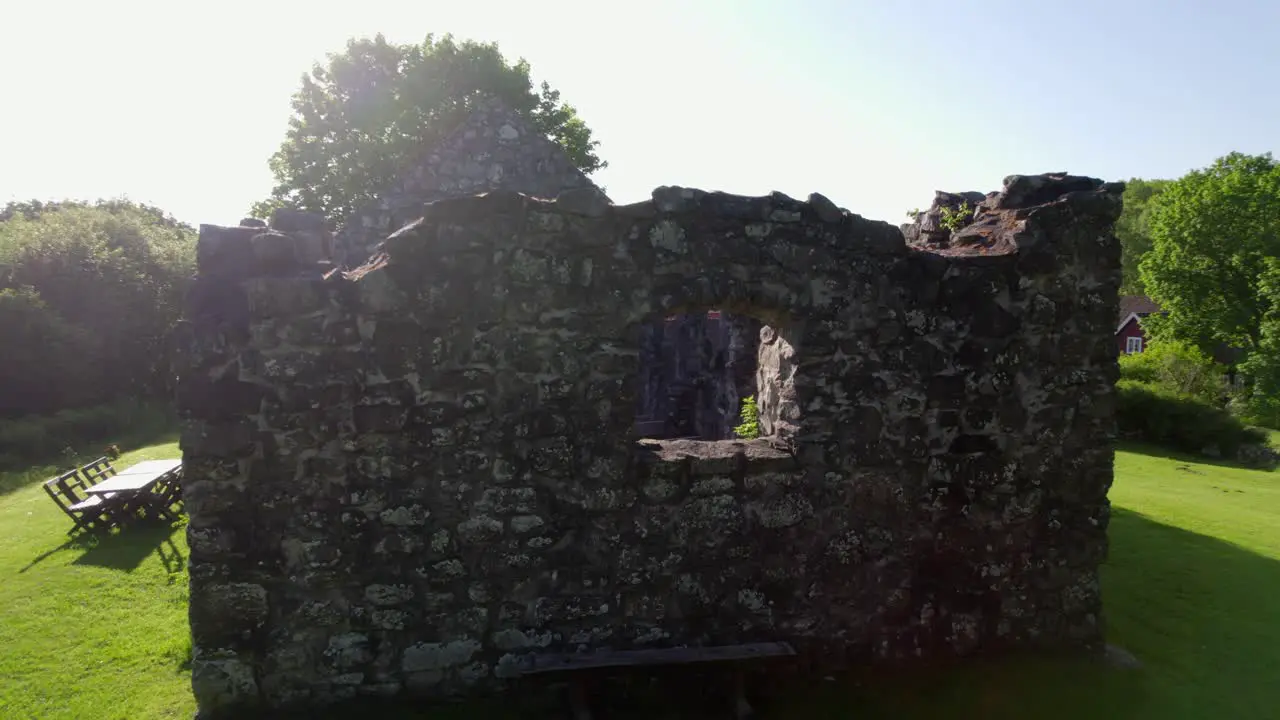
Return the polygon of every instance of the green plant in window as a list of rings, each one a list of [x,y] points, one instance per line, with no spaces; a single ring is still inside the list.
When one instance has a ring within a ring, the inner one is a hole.
[[[733,429],[736,436],[743,439],[754,439],[760,436],[758,408],[754,395],[742,399],[741,418],[742,423]]]

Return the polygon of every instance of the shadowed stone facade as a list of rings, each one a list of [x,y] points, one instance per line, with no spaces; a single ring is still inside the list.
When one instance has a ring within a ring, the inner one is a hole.
[[[1110,229],[1120,210],[1121,185],[1060,175],[1009,177],[1002,193],[986,196],[969,226],[945,236],[861,219],[815,194],[805,203],[778,194],[757,198],[661,187],[644,203],[615,207],[588,193],[544,201],[509,192],[441,200],[387,239],[368,264],[346,273],[313,261],[316,242],[281,229],[201,227],[199,272],[178,337],[185,358],[179,387],[189,527],[194,692],[203,712],[330,702],[354,696],[498,691],[530,652],[788,640],[802,652],[843,661],[893,663],[1013,648],[1101,646],[1098,568],[1106,553],[1116,350],[1113,340],[1121,251]],[[766,323],[759,350],[761,421],[767,437],[750,441],[636,440],[634,430],[641,326],[655,318],[714,307]]]

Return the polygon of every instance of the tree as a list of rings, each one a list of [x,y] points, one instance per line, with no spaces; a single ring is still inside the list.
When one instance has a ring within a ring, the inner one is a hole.
[[[1219,404],[1223,399],[1223,389],[1221,378],[1225,369],[1209,356],[1198,349],[1175,341],[1156,341],[1147,346],[1143,352],[1123,355],[1119,359],[1121,379],[1156,385],[1179,395],[1190,396],[1209,404]]]
[[[0,418],[46,412],[51,409],[68,407],[92,392],[91,336],[69,323],[46,304],[32,287],[0,288],[0,334],[9,350],[0,355]]]
[[[1123,197],[1123,210],[1115,225],[1115,233],[1122,246],[1123,278],[1121,293],[1135,295],[1146,294],[1139,270],[1139,263],[1152,246],[1150,223],[1154,205],[1153,200],[1173,181],[1167,180],[1149,180],[1134,178],[1127,181]]]
[[[196,232],[155,208],[121,199],[94,203],[16,203],[6,206],[0,226],[0,336],[5,338],[7,351],[0,354],[0,414],[43,413],[95,404],[120,396],[148,397],[166,390],[168,377],[167,335],[181,313],[181,300],[194,269]]]
[[[1253,423],[1280,430],[1280,261],[1275,258],[1266,258],[1266,268],[1259,279],[1258,286],[1259,295],[1267,300],[1267,307],[1260,324],[1258,345],[1239,365],[1240,372],[1250,380],[1250,387],[1236,401],[1238,411]]]
[[[598,143],[572,106],[560,101],[560,93],[543,82],[539,93],[533,90],[529,64],[523,60],[509,66],[496,45],[428,36],[422,44],[391,44],[380,34],[375,37],[349,40],[345,52],[329,55],[327,65],[316,64],[292,99],[293,115],[284,141],[268,163],[277,181],[270,199],[255,204],[250,211],[257,217],[267,217],[274,208],[285,206],[321,213],[336,225],[357,208],[375,198],[421,148],[434,146],[465,119],[482,95],[495,95],[562,147],[578,168],[588,174],[607,165],[594,153]]]
[[[1269,153],[1253,156],[1232,152],[1205,169],[1193,171],[1171,183],[1154,199],[1149,221],[1152,247],[1140,263],[1141,278],[1147,290],[1168,314],[1148,317],[1143,324],[1156,338],[1185,341],[1211,354],[1224,344],[1250,353],[1261,348],[1263,320],[1280,298],[1261,292],[1263,276],[1280,256],[1280,168]]]

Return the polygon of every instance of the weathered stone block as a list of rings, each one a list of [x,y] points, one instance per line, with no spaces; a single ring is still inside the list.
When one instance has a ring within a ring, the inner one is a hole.
[[[199,237],[197,243],[197,269],[202,277],[226,279],[233,279],[251,276],[255,270],[251,239],[262,231],[253,227],[225,227],[201,224],[199,228]]]
[[[273,229],[283,233],[304,232],[318,232],[327,230],[327,223],[321,214],[289,208],[278,208],[272,212],[269,225]]]
[[[251,237],[250,245],[254,256],[255,265],[259,270],[271,273],[287,272],[299,264],[296,254],[294,237],[283,233],[268,231]]]
[[[203,707],[215,708],[228,706],[251,709],[259,705],[259,690],[252,664],[234,653],[227,651],[208,651],[196,647],[193,651],[192,666],[192,690],[197,702]]]
[[[214,423],[197,420],[187,420],[182,423],[182,430],[179,444],[183,451],[210,457],[245,457],[253,451],[255,441],[258,437],[258,433],[250,422],[243,420]]]
[[[295,277],[261,277],[248,280],[245,284],[250,311],[256,317],[288,317],[323,310],[327,299],[324,282],[317,278]]]
[[[492,488],[484,491],[475,505],[476,510],[501,514],[518,513],[531,513],[537,511],[537,497],[535,488]]]
[[[324,655],[331,665],[335,668],[341,670],[358,667],[372,660],[374,656],[369,636],[359,633],[343,633],[331,637]]]
[[[202,647],[223,647],[245,644],[262,629],[269,615],[269,602],[266,589],[260,585],[249,583],[215,583],[202,586],[191,598],[190,609],[193,637]]]
[[[406,673],[417,673],[441,670],[462,665],[470,661],[475,654],[481,650],[481,644],[474,640],[460,640],[449,643],[418,643],[409,647],[404,651],[401,661],[401,670]]]
[[[751,503],[745,509],[747,515],[764,528],[782,528],[796,525],[812,516],[814,511],[813,505],[807,497],[797,494],[789,494],[775,500]]]
[[[353,409],[353,417],[355,430],[360,433],[374,433],[378,434],[398,432],[404,427],[408,413],[406,409],[397,405],[356,405]]]
[[[413,599],[414,595],[413,588],[405,585],[374,584],[365,588],[365,597],[371,604],[382,606],[392,606],[405,603]]]
[[[376,270],[360,277],[356,284],[362,309],[369,313],[376,314],[393,313],[404,308],[408,302],[408,296],[398,285],[389,273]]]
[[[478,515],[458,525],[457,530],[459,538],[466,543],[482,543],[496,539],[504,533],[504,526],[502,522],[487,515]]]
[[[247,339],[247,330],[251,315],[248,299],[241,281],[212,274],[197,276],[188,288],[185,300],[186,316],[189,320],[199,321],[192,329],[196,331],[193,339],[197,344],[224,345],[216,348],[211,347],[206,350],[223,350],[227,340],[240,341]]]
[[[182,414],[212,422],[232,420],[260,412],[262,402],[268,393],[267,389],[260,385],[240,381],[234,377],[225,377],[213,379],[193,373],[179,377],[176,389],[176,405]]]

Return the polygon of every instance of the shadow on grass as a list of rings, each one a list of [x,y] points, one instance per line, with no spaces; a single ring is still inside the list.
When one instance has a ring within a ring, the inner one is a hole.
[[[61,544],[42,553],[33,559],[25,566],[19,570],[20,574],[26,572],[42,562],[62,551],[74,548],[87,548],[91,546],[91,541],[85,536],[78,536],[65,541]]]
[[[1280,589],[1280,562],[1228,542],[1167,525],[1140,514],[1116,508],[1110,525],[1111,553],[1101,572],[1108,641],[1134,654],[1144,666],[1137,670],[1121,670],[1096,662],[1039,656],[976,660],[948,670],[907,673],[852,673],[836,682],[816,683],[810,690],[778,705],[768,718],[927,718],[984,719],[1100,717],[1122,720],[1224,717],[1253,718],[1271,717],[1280,700],[1272,669],[1280,664],[1280,611],[1272,600]]]
[[[158,555],[169,575],[173,576],[185,570],[186,560],[171,538],[180,528],[172,524],[150,521],[137,521],[114,532],[84,541],[86,551],[73,561],[71,565],[82,565],[102,567],[131,572],[153,553]]]
[[[133,571],[152,553],[158,555],[172,582],[186,570],[186,559],[172,540],[174,533],[182,530],[182,526],[154,521],[138,521],[130,525],[105,535],[81,534],[37,556],[18,572],[25,573],[43,561],[64,550],[83,550],[82,554],[72,561],[71,565],[104,567],[129,572]]]
[[[1273,600],[1280,590],[1280,562],[1226,542],[1161,523],[1134,512],[1116,508],[1111,524],[1112,552],[1102,574],[1108,640],[1133,653],[1144,666],[1139,669],[1115,669],[1099,659],[1030,654],[968,659],[946,667],[895,671],[861,670],[820,677],[803,677],[783,672],[750,683],[761,719],[900,719],[1013,720],[1093,717],[1126,720],[1226,717],[1267,718],[1280,703],[1280,691],[1271,669],[1280,665],[1280,608]],[[562,700],[518,693],[493,701],[454,704],[362,701],[289,717],[341,720],[371,717],[408,720],[416,718],[485,720],[567,717]],[[637,691],[608,686],[592,700],[600,718],[680,718],[731,717],[724,705],[708,704],[709,685],[680,679]]]
[[[1280,591],[1280,561],[1228,542],[1161,523],[1137,512],[1115,509],[1110,530],[1111,553],[1102,575],[1106,616],[1111,641],[1133,652],[1146,666],[1145,672],[1161,680],[1158,697],[1151,698],[1168,717],[1271,717],[1280,702],[1280,686],[1275,685],[1273,669],[1280,664],[1280,608],[1273,600]],[[1157,717],[1155,711],[1141,717]]]

